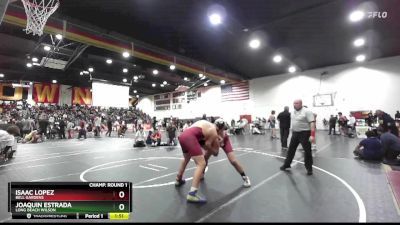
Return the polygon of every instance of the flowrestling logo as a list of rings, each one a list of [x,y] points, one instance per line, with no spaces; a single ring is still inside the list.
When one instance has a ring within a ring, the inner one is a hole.
[[[382,12],[378,12],[374,11],[376,12],[367,12],[368,18],[375,19],[375,18],[382,19],[386,19],[388,17],[388,13],[386,11]]]

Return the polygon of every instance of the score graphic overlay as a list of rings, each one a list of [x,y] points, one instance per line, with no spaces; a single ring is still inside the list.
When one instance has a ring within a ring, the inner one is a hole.
[[[12,215],[12,219],[111,219],[124,220],[129,219],[130,212],[132,212],[132,182],[35,182],[10,182],[8,185],[8,210]]]

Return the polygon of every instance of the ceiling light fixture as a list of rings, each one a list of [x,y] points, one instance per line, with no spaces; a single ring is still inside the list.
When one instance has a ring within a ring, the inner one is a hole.
[[[160,72],[159,71],[155,69],[154,71],[153,69],[153,74],[156,75]]]
[[[58,34],[55,36],[58,40],[62,40],[63,38],[64,37],[60,34]]]
[[[281,55],[277,55],[273,57],[273,61],[276,63],[280,63],[282,60],[282,56]]]
[[[38,62],[38,58],[34,57],[32,59],[33,62]]]
[[[45,51],[50,51],[51,49],[51,47],[47,45],[45,45],[44,48]]]
[[[250,48],[254,49],[258,49],[259,48],[261,44],[260,40],[256,39],[254,39],[250,41],[249,44]]]
[[[352,22],[356,22],[360,21],[364,18],[365,14],[363,11],[357,10],[355,11],[353,11],[349,16],[349,20]]]
[[[364,45],[365,43],[365,39],[361,38],[357,38],[359,39],[356,39],[353,43],[355,47],[360,47]]]
[[[170,70],[175,70],[176,66],[174,65],[170,65]]]
[[[124,68],[123,71],[123,73],[128,73],[128,69],[126,68]]]
[[[227,82],[225,80],[221,80],[220,82],[221,84],[225,84]]]
[[[292,73],[296,72],[296,67],[294,66],[290,66],[288,70],[291,74]]]
[[[362,55],[358,55],[356,58],[357,63],[358,62],[362,62],[365,61],[366,57],[365,55],[361,54]]]
[[[111,59],[107,59],[106,62],[108,64],[112,64],[112,60]]]
[[[129,52],[126,52],[126,51],[122,53],[123,57],[126,58],[130,57],[130,56]]]
[[[214,13],[209,16],[209,20],[212,25],[218,25],[222,23],[222,19],[220,15],[216,13]]]

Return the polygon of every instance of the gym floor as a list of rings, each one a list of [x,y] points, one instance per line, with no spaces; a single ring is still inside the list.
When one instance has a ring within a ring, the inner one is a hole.
[[[280,148],[280,140],[271,140],[268,135],[246,135],[230,136],[237,158],[244,168],[252,183],[251,188],[242,188],[243,180],[231,165],[222,150],[218,157],[212,157],[204,180],[200,186],[200,194],[208,199],[207,204],[194,204],[186,202],[186,195],[191,186],[191,180],[179,188],[174,186],[174,181],[182,155],[180,147],[155,147],[133,148],[133,141],[131,137],[119,138],[113,137],[89,138],[85,140],[57,140],[36,144],[20,144],[14,159],[4,164],[0,164],[0,222],[15,222],[7,211],[7,183],[13,181],[129,181],[133,183],[133,210],[129,222],[366,222],[400,222],[400,217],[398,207],[386,177],[384,165],[380,163],[363,161],[354,158],[352,151],[360,139],[353,139],[340,136],[327,135],[327,131],[318,131],[317,136],[317,150],[313,151],[314,161],[314,174],[308,177],[304,168],[302,150],[298,149],[291,170],[287,172],[279,170],[287,153]],[[190,162],[184,175],[185,179],[191,179],[195,167],[194,162]],[[74,219],[68,222],[79,222]]]

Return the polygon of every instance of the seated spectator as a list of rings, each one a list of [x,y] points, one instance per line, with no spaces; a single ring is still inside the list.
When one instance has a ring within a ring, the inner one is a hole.
[[[153,133],[150,129],[149,131],[146,139],[146,144],[148,145],[152,145],[152,138],[151,138]]]
[[[156,129],[154,133],[152,134],[151,138],[152,142],[152,146],[160,146],[161,142],[161,132],[160,134],[159,130]]]
[[[362,159],[371,160],[381,160],[383,156],[383,151],[382,146],[380,141],[377,137],[376,133],[372,131],[368,131],[364,134],[366,134],[367,138],[361,141],[354,151],[354,155],[357,156]]]
[[[126,125],[123,125],[119,126],[117,133],[118,131],[118,137],[124,137],[125,135],[126,129],[127,131],[127,126]]]
[[[13,154],[16,149],[16,144],[15,137],[20,136],[20,130],[18,126],[12,125],[13,126],[9,126],[6,131],[2,130],[0,130],[0,150],[1,152],[5,157],[4,161],[5,160],[6,161],[11,158],[12,158]]]
[[[391,129],[386,129],[388,130],[384,130],[384,132],[380,137],[381,143],[383,147],[384,158],[383,163],[393,165],[400,165],[400,161],[396,158],[399,156],[400,152],[400,138],[391,133]]]
[[[139,125],[139,129],[136,133],[135,136],[135,140],[134,147],[144,147],[146,146],[145,141],[146,135],[142,127],[140,126]]]
[[[379,123],[379,127],[380,125],[384,131],[388,130],[393,134],[398,137],[399,137],[399,131],[397,127],[396,128],[395,120],[388,114],[381,110],[376,110],[376,114],[378,118]]]

